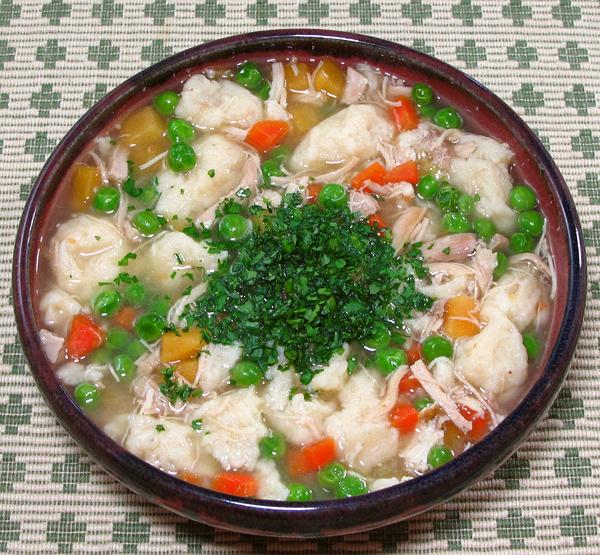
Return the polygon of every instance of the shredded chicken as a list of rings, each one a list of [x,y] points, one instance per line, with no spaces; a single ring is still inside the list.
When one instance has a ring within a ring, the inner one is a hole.
[[[359,101],[363,95],[369,84],[368,79],[363,75],[351,67],[348,67],[347,70],[345,87],[341,102],[347,104],[353,104]]]
[[[452,261],[463,260],[473,254],[477,246],[477,237],[472,233],[461,233],[451,235],[443,236],[422,246],[421,249],[425,262]]]
[[[128,175],[128,167],[127,163],[128,153],[127,149],[120,145],[114,147],[109,157],[107,174],[108,178],[120,183],[126,179]]]
[[[379,205],[376,199],[372,196],[352,189],[349,192],[348,201],[348,205],[351,211],[360,213],[362,217],[367,217],[375,213],[379,210]]]
[[[265,103],[266,118],[287,121],[290,117],[286,110],[287,102],[287,93],[285,85],[285,80],[283,64],[279,62],[271,64],[272,72],[272,79],[269,97]]]
[[[412,206],[403,211],[392,226],[392,243],[396,251],[399,252],[403,250],[406,246],[406,245],[414,241],[414,233],[417,226],[422,220],[426,212],[426,208],[416,206]]]
[[[45,329],[39,329],[39,336],[44,352],[51,363],[56,363],[63,346],[64,342],[63,338]]]

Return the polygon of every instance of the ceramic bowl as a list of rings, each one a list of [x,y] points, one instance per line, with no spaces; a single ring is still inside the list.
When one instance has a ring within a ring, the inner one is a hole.
[[[142,71],[113,90],[76,123],[53,152],[36,181],[26,205],[16,239],[13,282],[14,305],[21,341],[32,371],[45,400],[64,427],[93,458],[115,478],[150,501],[189,518],[218,527],[262,535],[303,537],[343,534],[365,530],[406,519],[443,502],[489,474],[517,449],[547,410],[559,391],[575,348],[583,316],[586,286],[586,270],[581,228],[569,190],[548,152],[519,116],[489,90],[460,71],[436,59],[406,47],[367,36],[319,30],[282,30],[247,34],[203,44],[180,53]],[[36,315],[32,305],[37,279],[38,249],[61,177],[77,156],[118,114],[130,108],[142,97],[182,81],[195,70],[209,64],[229,64],[248,58],[287,56],[295,54],[328,55],[352,62],[365,61],[405,78],[409,84],[420,80],[429,83],[444,101],[454,106],[465,116],[470,128],[508,143],[516,155],[515,174],[535,188],[547,220],[548,239],[558,267],[556,298],[547,344],[531,387],[513,412],[487,437],[443,467],[399,485],[367,495],[343,500],[297,503],[277,502],[233,497],[191,485],[154,468],[114,443],[80,410],[61,385],[45,357],[36,330]]]

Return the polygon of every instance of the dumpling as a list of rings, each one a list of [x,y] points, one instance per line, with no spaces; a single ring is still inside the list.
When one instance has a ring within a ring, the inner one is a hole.
[[[187,218],[195,218],[237,187],[239,183],[248,154],[246,150],[239,144],[229,140],[222,135],[212,134],[195,142],[193,146],[197,156],[196,168],[187,175],[177,174],[167,169],[159,173],[157,189],[160,195],[155,208],[156,212],[170,219],[175,216],[183,222]],[[214,177],[209,176],[209,170],[214,170]]]
[[[263,117],[263,104],[259,98],[241,86],[229,80],[217,80],[209,79],[203,75],[194,75],[187,80],[183,87],[180,101],[176,109],[176,115],[189,120],[198,127],[214,129],[228,125],[249,128]]]
[[[258,493],[258,497],[263,499],[283,501],[287,499],[289,492],[288,488],[282,483],[280,475],[275,463],[271,460],[265,460],[261,459],[256,463],[255,475],[259,484]]]
[[[461,370],[469,382],[475,386],[483,388],[488,394],[499,394],[511,388],[522,384],[527,376],[527,353],[523,344],[522,337],[516,326],[499,310],[489,309],[488,314],[488,322],[481,332],[474,336],[457,342],[455,353],[455,366]]]
[[[253,471],[260,455],[258,442],[269,433],[262,419],[261,412],[263,401],[257,396],[254,387],[250,387],[212,398],[201,405],[194,413],[194,418],[202,418],[202,432],[201,443],[204,448],[227,469],[243,469]]]
[[[176,231],[167,231],[155,240],[144,244],[141,249],[137,251],[137,258],[129,262],[129,270],[153,287],[159,287],[164,294],[176,295],[192,284],[197,282],[202,272],[210,273],[216,270],[219,262],[225,255],[221,253],[215,254],[209,253],[206,243],[196,241],[184,233]]]
[[[86,215],[79,215],[63,223],[59,226],[50,243],[50,255],[52,267],[59,287],[76,298],[81,304],[87,304],[99,288],[98,283],[112,281],[118,274],[120,270],[118,262],[128,251],[126,241],[116,226],[106,220]]]
[[[344,385],[349,377],[347,372],[348,364],[347,360],[349,351],[348,345],[344,344],[344,353],[333,355],[328,364],[323,370],[315,375],[309,385],[309,388],[314,391],[339,391]]]
[[[501,311],[521,331],[527,328],[537,315],[537,308],[542,294],[538,280],[530,273],[525,270],[517,269],[509,269],[507,273],[499,279],[495,286],[490,289],[480,309],[480,315],[485,319],[489,320],[493,315],[493,311]]]
[[[96,385],[101,384],[104,377],[109,371],[107,365],[90,364],[86,366],[84,364],[73,362],[67,362],[57,369],[56,373],[60,381],[66,385],[75,386],[83,382],[88,382]]]
[[[204,347],[203,351],[199,359],[199,386],[205,392],[216,391],[225,386],[230,376],[230,369],[237,363],[241,356],[242,352],[241,347],[234,345],[231,346],[211,343]]]
[[[354,156],[363,161],[378,155],[378,142],[389,142],[394,134],[394,127],[390,120],[382,109],[372,105],[351,105],[324,120],[309,131],[296,148],[289,161],[289,166],[292,171],[297,172],[307,169],[314,171],[329,169],[329,165],[347,161]]]
[[[473,152],[467,158],[455,157],[450,160],[449,175],[450,181],[456,188],[465,193],[473,195],[478,194],[480,199],[475,205],[475,211],[477,215],[491,218],[501,233],[509,233],[513,230],[515,222],[515,214],[508,204],[508,198],[512,186],[507,167],[513,154],[502,144],[490,138],[470,135],[468,139],[475,145]]]
[[[43,321],[45,326],[52,331],[64,336],[66,335],[72,318],[75,314],[79,313],[81,309],[80,303],[73,297],[64,291],[56,287],[51,289],[41,297],[39,306]]]

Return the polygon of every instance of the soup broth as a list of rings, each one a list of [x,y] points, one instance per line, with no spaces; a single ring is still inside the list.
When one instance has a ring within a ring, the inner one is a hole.
[[[513,177],[514,155],[508,145],[469,129],[458,111],[444,103],[426,83],[409,83],[365,64],[344,64],[329,58],[302,60],[294,58],[273,62],[245,61],[232,67],[197,71],[175,87],[143,100],[113,122],[66,174],[56,224],[40,246],[39,336],[59,377],[88,416],[123,448],[177,478],[231,495],[294,501],[351,497],[395,485],[443,465],[486,436],[511,411],[529,383],[536,358],[541,354],[554,297],[554,270],[535,191]]]

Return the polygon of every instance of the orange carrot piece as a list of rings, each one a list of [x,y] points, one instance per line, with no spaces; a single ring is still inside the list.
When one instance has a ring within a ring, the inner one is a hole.
[[[399,392],[404,394],[413,393],[419,389],[421,385],[417,378],[415,378],[411,371],[408,371],[401,379],[398,386]]]
[[[84,314],[76,314],[73,318],[69,332],[65,342],[67,357],[72,360],[78,360],[83,358],[102,345],[105,336],[104,330],[93,321],[92,318]]]
[[[400,96],[394,100],[400,104],[391,108],[392,116],[397,126],[400,131],[406,131],[414,129],[419,125],[419,117],[412,101],[408,96]]]
[[[462,416],[466,419],[470,421],[472,425],[472,429],[468,432],[467,436],[470,441],[477,441],[483,438],[488,433],[490,426],[491,418],[489,414],[486,410],[481,411],[477,411],[466,405],[458,404],[457,407]]]
[[[480,328],[478,325],[478,314],[476,302],[472,297],[465,295],[457,295],[446,302],[444,309],[444,333],[453,339],[474,336],[480,332]]]
[[[192,484],[202,486],[202,481],[200,477],[198,475],[188,471],[184,471],[179,473],[177,475],[180,479]]]
[[[369,226],[373,227],[377,226],[378,234],[379,236],[383,236],[385,234],[385,230],[389,227],[385,223],[382,217],[378,212],[369,216],[368,220]]]
[[[133,330],[135,320],[137,317],[138,313],[136,309],[130,306],[125,306],[117,312],[113,319],[116,324],[130,331]]]
[[[318,442],[290,452],[287,459],[289,471],[292,476],[299,476],[317,471],[336,459],[336,448],[334,440],[328,437]]]
[[[392,426],[396,428],[400,433],[405,435],[413,432],[417,425],[419,418],[419,413],[411,404],[405,403],[398,404],[389,412],[388,417]]]
[[[375,162],[358,173],[351,179],[351,186],[356,190],[361,190],[368,193],[373,192],[367,187],[363,187],[364,182],[368,180],[382,185],[386,182],[387,174],[385,169],[379,162]]]
[[[324,185],[320,183],[311,182],[307,187],[306,191],[307,195],[307,203],[311,204],[316,202],[321,191]]]
[[[387,173],[385,183],[392,183],[407,182],[416,185],[419,180],[419,170],[415,161],[410,160],[395,167]]]
[[[256,123],[248,132],[245,139],[245,142],[259,151],[266,152],[279,145],[289,130],[289,126],[287,122],[280,120],[264,120]]]
[[[414,364],[417,360],[421,359],[421,355],[420,344],[415,342],[410,348],[406,349],[406,351],[408,359],[408,364],[410,365]]]
[[[219,492],[242,497],[252,497],[257,495],[258,489],[258,482],[252,474],[239,472],[224,471],[216,475],[212,483],[212,489]]]

